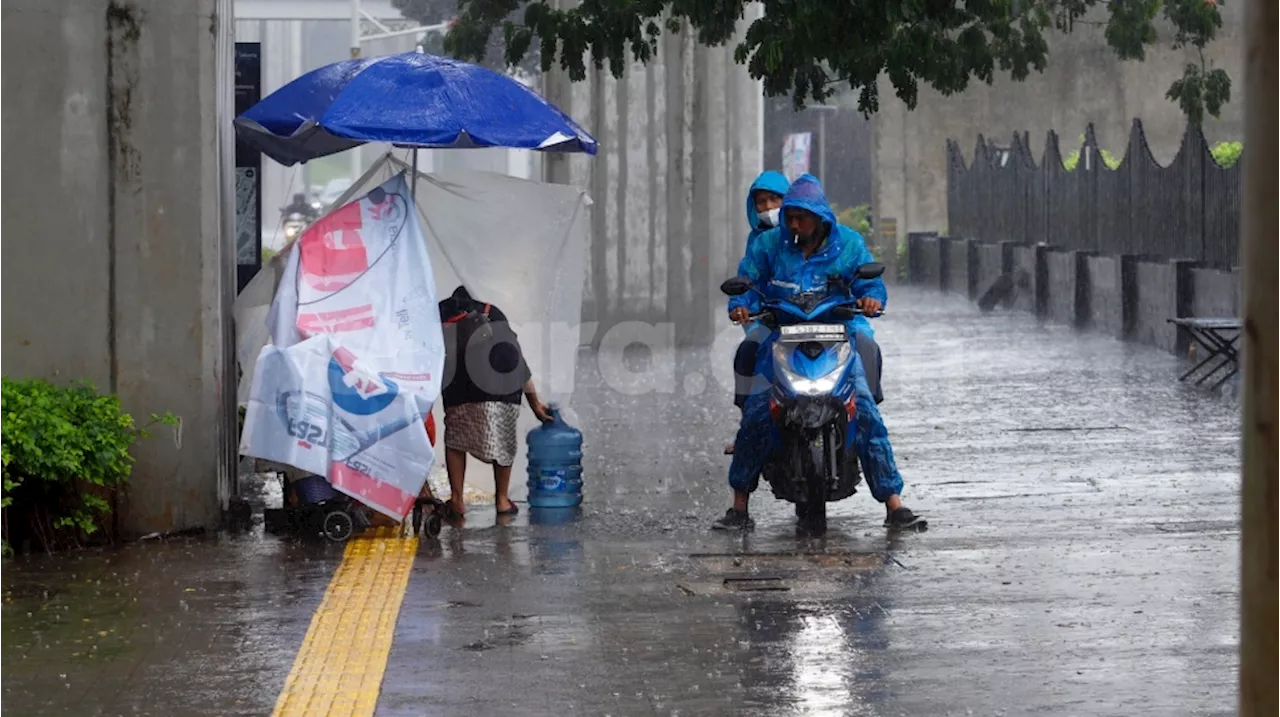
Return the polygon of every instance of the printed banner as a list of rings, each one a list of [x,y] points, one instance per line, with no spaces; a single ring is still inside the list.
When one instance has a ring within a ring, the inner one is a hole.
[[[282,463],[328,478],[335,488],[398,520],[410,511],[435,458],[423,423],[441,389],[444,349],[432,269],[405,179],[400,175],[316,222],[294,243],[268,317],[273,343],[263,348],[255,365],[240,453]]]
[[[794,133],[786,135],[782,156],[783,173],[792,183],[802,175],[809,172],[812,133],[804,133]]]

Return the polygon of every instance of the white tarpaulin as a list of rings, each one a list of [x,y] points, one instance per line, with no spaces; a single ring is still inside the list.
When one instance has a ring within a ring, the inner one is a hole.
[[[433,272],[404,177],[397,176],[311,225],[290,249],[267,320],[272,343],[262,348],[255,365],[240,450],[242,454],[291,465],[310,473],[327,476],[335,488],[396,519],[407,515],[432,466],[433,452],[423,422],[440,393],[444,352]]]
[[[580,190],[570,186],[540,183],[486,172],[452,171],[417,175],[416,200],[423,236],[440,298],[449,295],[457,285],[465,285],[474,298],[498,305],[512,322],[542,398],[566,403],[572,393],[579,339],[589,198]],[[244,373],[240,393],[242,405],[248,398],[248,384],[258,352],[268,340],[265,323],[269,305],[286,267],[286,257],[278,255],[252,280],[236,301],[237,357]],[[385,155],[354,185],[340,202],[367,192],[392,175],[408,169],[405,163]],[[522,455],[516,460],[514,487],[518,492],[524,468]],[[530,412],[525,410],[521,420],[521,432],[537,425]]]

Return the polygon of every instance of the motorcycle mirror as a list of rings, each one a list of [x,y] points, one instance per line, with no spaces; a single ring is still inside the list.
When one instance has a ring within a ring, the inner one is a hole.
[[[881,276],[885,270],[884,264],[877,262],[869,262],[858,267],[855,272],[855,276],[859,279],[873,279]]]
[[[746,293],[752,288],[752,284],[751,280],[745,277],[733,277],[723,282],[720,288],[723,293],[730,296],[738,296]]]

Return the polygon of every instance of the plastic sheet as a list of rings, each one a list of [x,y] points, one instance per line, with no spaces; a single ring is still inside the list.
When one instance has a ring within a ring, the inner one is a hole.
[[[445,351],[438,313],[434,277],[406,181],[399,175],[311,225],[291,248],[266,320],[273,342],[262,348],[255,363],[240,452],[327,477],[337,489],[390,516],[401,518],[407,513],[432,468],[434,453],[423,422],[440,394]]]
[[[498,305],[511,320],[543,400],[560,403],[573,423],[571,400],[579,343],[589,197],[574,187],[540,183],[485,172],[455,171],[434,174],[418,173],[416,205],[439,296],[447,296],[459,284],[465,285],[474,298]],[[260,349],[270,340],[264,322],[290,252],[288,247],[270,261],[242,292],[236,302],[237,354],[243,373],[239,394],[241,405],[247,403],[249,382]],[[407,163],[388,155],[377,161],[336,204],[365,193],[389,177],[408,169]],[[516,459],[514,486],[523,484],[524,455]],[[523,412],[520,425],[522,432],[537,426],[530,411]]]

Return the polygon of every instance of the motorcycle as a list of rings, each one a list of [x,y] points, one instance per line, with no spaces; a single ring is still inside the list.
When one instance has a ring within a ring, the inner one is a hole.
[[[283,226],[286,241],[291,241],[299,236],[309,223],[308,218],[301,212],[294,211],[288,214],[285,219]]]
[[[784,299],[769,299],[745,277],[734,277],[722,283],[721,292],[734,297],[754,290],[763,299],[762,310],[750,316],[775,332],[771,361],[760,367],[761,375],[770,381],[769,410],[781,433],[781,446],[768,460],[762,473],[776,497],[796,504],[796,515],[809,531],[819,535],[826,530],[826,504],[852,496],[861,478],[857,452],[846,447],[849,430],[856,430],[854,342],[844,323],[864,312],[857,308],[848,284],[838,276],[828,278],[825,291],[806,291]],[[875,279],[883,273],[884,265],[872,262],[856,268],[856,279]]]

